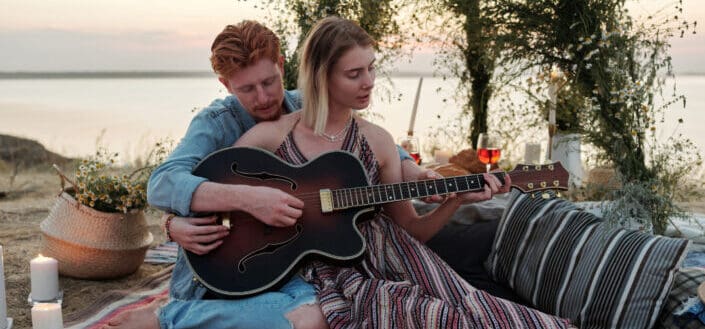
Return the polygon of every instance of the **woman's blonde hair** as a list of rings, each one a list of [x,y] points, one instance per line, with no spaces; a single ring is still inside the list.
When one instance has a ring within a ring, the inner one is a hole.
[[[356,46],[364,47],[373,46],[375,42],[366,31],[353,21],[334,16],[330,16],[318,21],[310,31],[301,48],[301,54],[298,75],[298,88],[301,92],[303,103],[302,117],[304,124],[313,128],[315,134],[320,134],[324,132],[328,114],[328,82],[330,71],[334,66],[339,58],[347,51]]]

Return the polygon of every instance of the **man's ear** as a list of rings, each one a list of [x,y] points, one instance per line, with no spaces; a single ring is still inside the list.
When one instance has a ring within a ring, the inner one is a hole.
[[[233,94],[232,89],[231,91],[230,85],[228,79],[225,78],[221,76],[219,76],[218,79],[228,91],[231,94]]]

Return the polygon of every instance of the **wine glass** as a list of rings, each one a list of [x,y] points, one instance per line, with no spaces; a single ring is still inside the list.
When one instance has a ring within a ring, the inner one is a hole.
[[[490,171],[491,166],[499,161],[501,153],[499,142],[499,138],[496,134],[492,133],[485,132],[479,134],[477,146],[477,154],[479,161],[485,164],[487,172],[491,172]]]
[[[419,140],[412,135],[408,135],[401,139],[399,143],[402,148],[407,151],[417,164],[421,165],[420,149]]]

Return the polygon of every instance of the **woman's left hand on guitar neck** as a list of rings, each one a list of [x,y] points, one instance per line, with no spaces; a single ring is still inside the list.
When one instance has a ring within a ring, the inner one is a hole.
[[[462,204],[467,204],[489,200],[496,194],[507,193],[511,188],[511,180],[509,175],[505,175],[505,184],[503,185],[494,175],[488,174],[483,174],[485,181],[487,184],[482,192],[474,192],[462,193],[458,195]],[[405,159],[402,163],[402,173],[404,181],[413,181],[433,179],[440,179],[444,177],[434,170],[422,168],[413,161]],[[442,203],[447,197],[437,195],[432,196],[420,199],[424,202],[429,203]]]

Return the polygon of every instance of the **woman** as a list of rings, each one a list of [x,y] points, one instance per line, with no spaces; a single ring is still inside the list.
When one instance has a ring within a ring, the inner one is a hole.
[[[317,261],[305,266],[303,274],[316,287],[321,307],[331,327],[408,328],[505,328],[540,327],[561,328],[568,327],[567,322],[491,296],[475,289],[464,281],[423,244],[441,228],[462,202],[453,194],[435,210],[420,217],[409,202],[387,203],[374,219],[360,223],[359,228],[367,243],[367,252],[363,260],[354,267],[341,267]],[[242,136],[235,146],[252,146],[270,150],[287,162],[301,164],[325,152],[344,149],[357,156],[365,167],[370,184],[401,182],[400,161],[392,138],[385,130],[355,115],[356,110],[364,109],[369,105],[375,78],[373,39],[352,21],[330,16],[318,22],[303,44],[299,69],[299,85],[304,101],[302,111],[284,116],[279,121],[261,123]],[[492,175],[484,175],[489,189],[498,190],[499,182]]]

